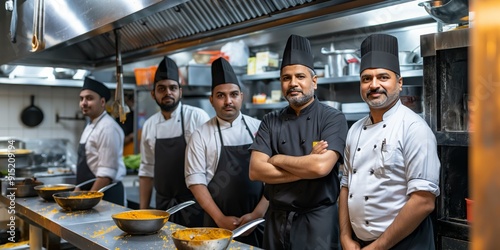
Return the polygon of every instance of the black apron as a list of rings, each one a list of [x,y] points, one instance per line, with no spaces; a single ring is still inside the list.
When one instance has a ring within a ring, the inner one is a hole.
[[[90,169],[87,163],[87,160],[85,146],[89,138],[93,131],[97,126],[100,121],[106,115],[101,116],[92,129],[84,143],[79,144],[77,155],[78,154],[77,166],[76,183],[78,184],[91,179],[96,178],[96,177]],[[124,187],[121,181],[114,186],[104,192],[103,200],[104,200],[120,205],[124,206]],[[93,184],[94,183],[89,183],[79,188],[82,190],[90,190]]]
[[[187,187],[185,181],[184,172],[185,150],[187,145],[184,134],[184,127],[182,105],[180,108],[182,133],[180,137],[156,139],[155,144],[154,184],[156,191],[156,209],[165,210],[180,203],[190,200],[195,200],[191,192]],[[169,221],[178,224],[189,227],[201,227],[203,219],[203,211],[198,203],[183,209],[176,213],[171,215]]]
[[[435,245],[433,229],[432,221],[429,215],[422,222],[413,232],[398,243],[393,247],[389,249],[394,250],[419,250],[423,249],[428,250],[435,250]],[[362,246],[360,247],[364,247],[372,243],[374,241],[363,241],[357,238],[353,232],[353,239],[358,242]]]
[[[263,183],[249,180],[249,171],[250,153],[248,149],[251,144],[235,146],[224,146],[221,132],[218,120],[217,125],[221,143],[221,151],[218,165],[213,177],[207,187],[214,201],[223,214],[235,216],[239,217],[253,211],[263,196]],[[264,226],[260,223],[250,235],[237,237],[235,240],[261,248]],[[218,227],[215,222],[209,215],[205,213],[204,226],[209,227]],[[252,139],[254,138],[246,123],[242,118],[248,132]]]
[[[324,205],[313,209],[302,211],[292,211],[288,209],[278,208],[270,204],[266,217],[266,221],[273,221],[276,223],[266,223],[266,232],[264,240],[264,249],[272,250],[283,249],[290,250],[325,249],[340,249],[338,221],[338,213],[337,204]]]

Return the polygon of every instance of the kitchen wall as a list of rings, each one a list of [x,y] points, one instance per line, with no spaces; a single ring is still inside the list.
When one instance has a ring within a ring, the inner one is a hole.
[[[21,139],[57,138],[68,139],[76,150],[81,133],[85,125],[85,120],[61,120],[56,124],[56,114],[66,117],[74,117],[77,112],[80,112],[79,105],[79,96],[80,88],[74,87],[31,86],[27,85],[0,84],[0,113],[2,117],[0,124],[0,137],[12,137]],[[23,124],[19,116],[25,108],[30,106],[30,96],[35,95],[35,100],[34,104],[42,110],[44,114],[44,118],[41,124],[35,127],[28,127]],[[82,117],[81,112],[78,116]]]

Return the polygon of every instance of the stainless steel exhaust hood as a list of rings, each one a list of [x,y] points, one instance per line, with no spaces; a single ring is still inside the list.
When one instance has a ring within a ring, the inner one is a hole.
[[[305,23],[333,13],[349,14],[358,12],[369,6],[394,4],[408,1],[365,0],[361,1],[347,0],[166,0],[61,0],[54,1],[35,0],[14,0],[17,19],[16,43],[12,43],[9,35],[14,11],[0,10],[0,64],[9,64],[91,69],[107,68],[115,65],[115,38],[112,30],[120,28],[122,36],[122,60],[124,64],[152,58],[166,54],[204,46],[213,42],[233,39],[250,33],[277,27],[284,27],[290,24]]]

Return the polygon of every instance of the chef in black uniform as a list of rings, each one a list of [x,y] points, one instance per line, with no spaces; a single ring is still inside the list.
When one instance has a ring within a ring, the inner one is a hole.
[[[252,220],[263,217],[269,203],[263,196],[263,183],[259,181],[251,181],[248,176],[250,153],[248,149],[254,138],[261,121],[239,112],[243,101],[243,96],[236,76],[230,64],[223,58],[219,58],[212,63],[212,93],[210,97],[210,101],[216,112],[216,116],[199,128],[192,137],[186,151],[186,183],[205,211],[204,226],[217,227],[233,230],[237,227]],[[255,229],[235,239],[244,243],[260,247],[262,242],[263,225],[261,224]]]
[[[250,165],[250,179],[265,182],[265,196],[269,201],[269,208],[265,218],[264,248],[269,250],[278,249],[337,249],[339,245],[338,234],[338,223],[337,200],[339,192],[338,166],[342,159],[347,131],[347,123],[344,115],[338,110],[319,102],[313,91],[317,88],[317,78],[313,69],[313,58],[309,41],[305,38],[292,34],[287,41],[281,66],[280,78],[283,97],[290,103],[287,107],[267,114],[263,119],[254,142],[250,148],[252,151]]]
[[[83,186],[76,190],[87,190],[96,191],[105,186],[114,182],[118,183],[106,191],[105,190],[103,199],[121,205],[125,205],[124,188],[121,181],[127,173],[123,161],[123,150],[124,134],[121,128],[115,121],[106,111],[105,105],[110,98],[110,90],[102,83],[86,76],[80,94],[80,100],[79,104],[83,114],[90,118],[90,122],[85,128],[82,134],[78,150],[78,155],[76,179],[78,184],[96,177],[96,181]]]
[[[164,210],[183,202],[195,199],[184,181],[184,161],[186,145],[194,131],[202,124],[209,120],[208,114],[202,109],[188,105],[182,103],[182,88],[179,82],[178,66],[171,58],[165,57],[160,63],[156,72],[153,89],[151,95],[161,110],[148,118],[142,127],[141,146],[141,162],[139,170],[140,209],[149,209],[153,186],[156,191],[156,209]],[[184,226],[195,227],[202,226],[203,212],[197,203],[171,215],[170,221]]]

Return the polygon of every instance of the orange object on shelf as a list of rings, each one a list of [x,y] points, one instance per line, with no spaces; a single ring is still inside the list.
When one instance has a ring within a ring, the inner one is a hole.
[[[465,197],[466,203],[466,218],[469,223],[472,223],[473,219],[473,205],[474,201],[470,199],[466,198]]]
[[[141,68],[135,68],[134,71],[136,82],[137,85],[152,85],[154,82],[154,76],[156,72],[158,66],[149,66],[151,67]]]
[[[220,57],[222,57],[228,61],[229,61],[229,56],[224,53],[221,51],[211,51],[208,50],[204,51],[198,51],[193,54],[193,57],[196,63],[201,64],[211,64],[212,62]]]

